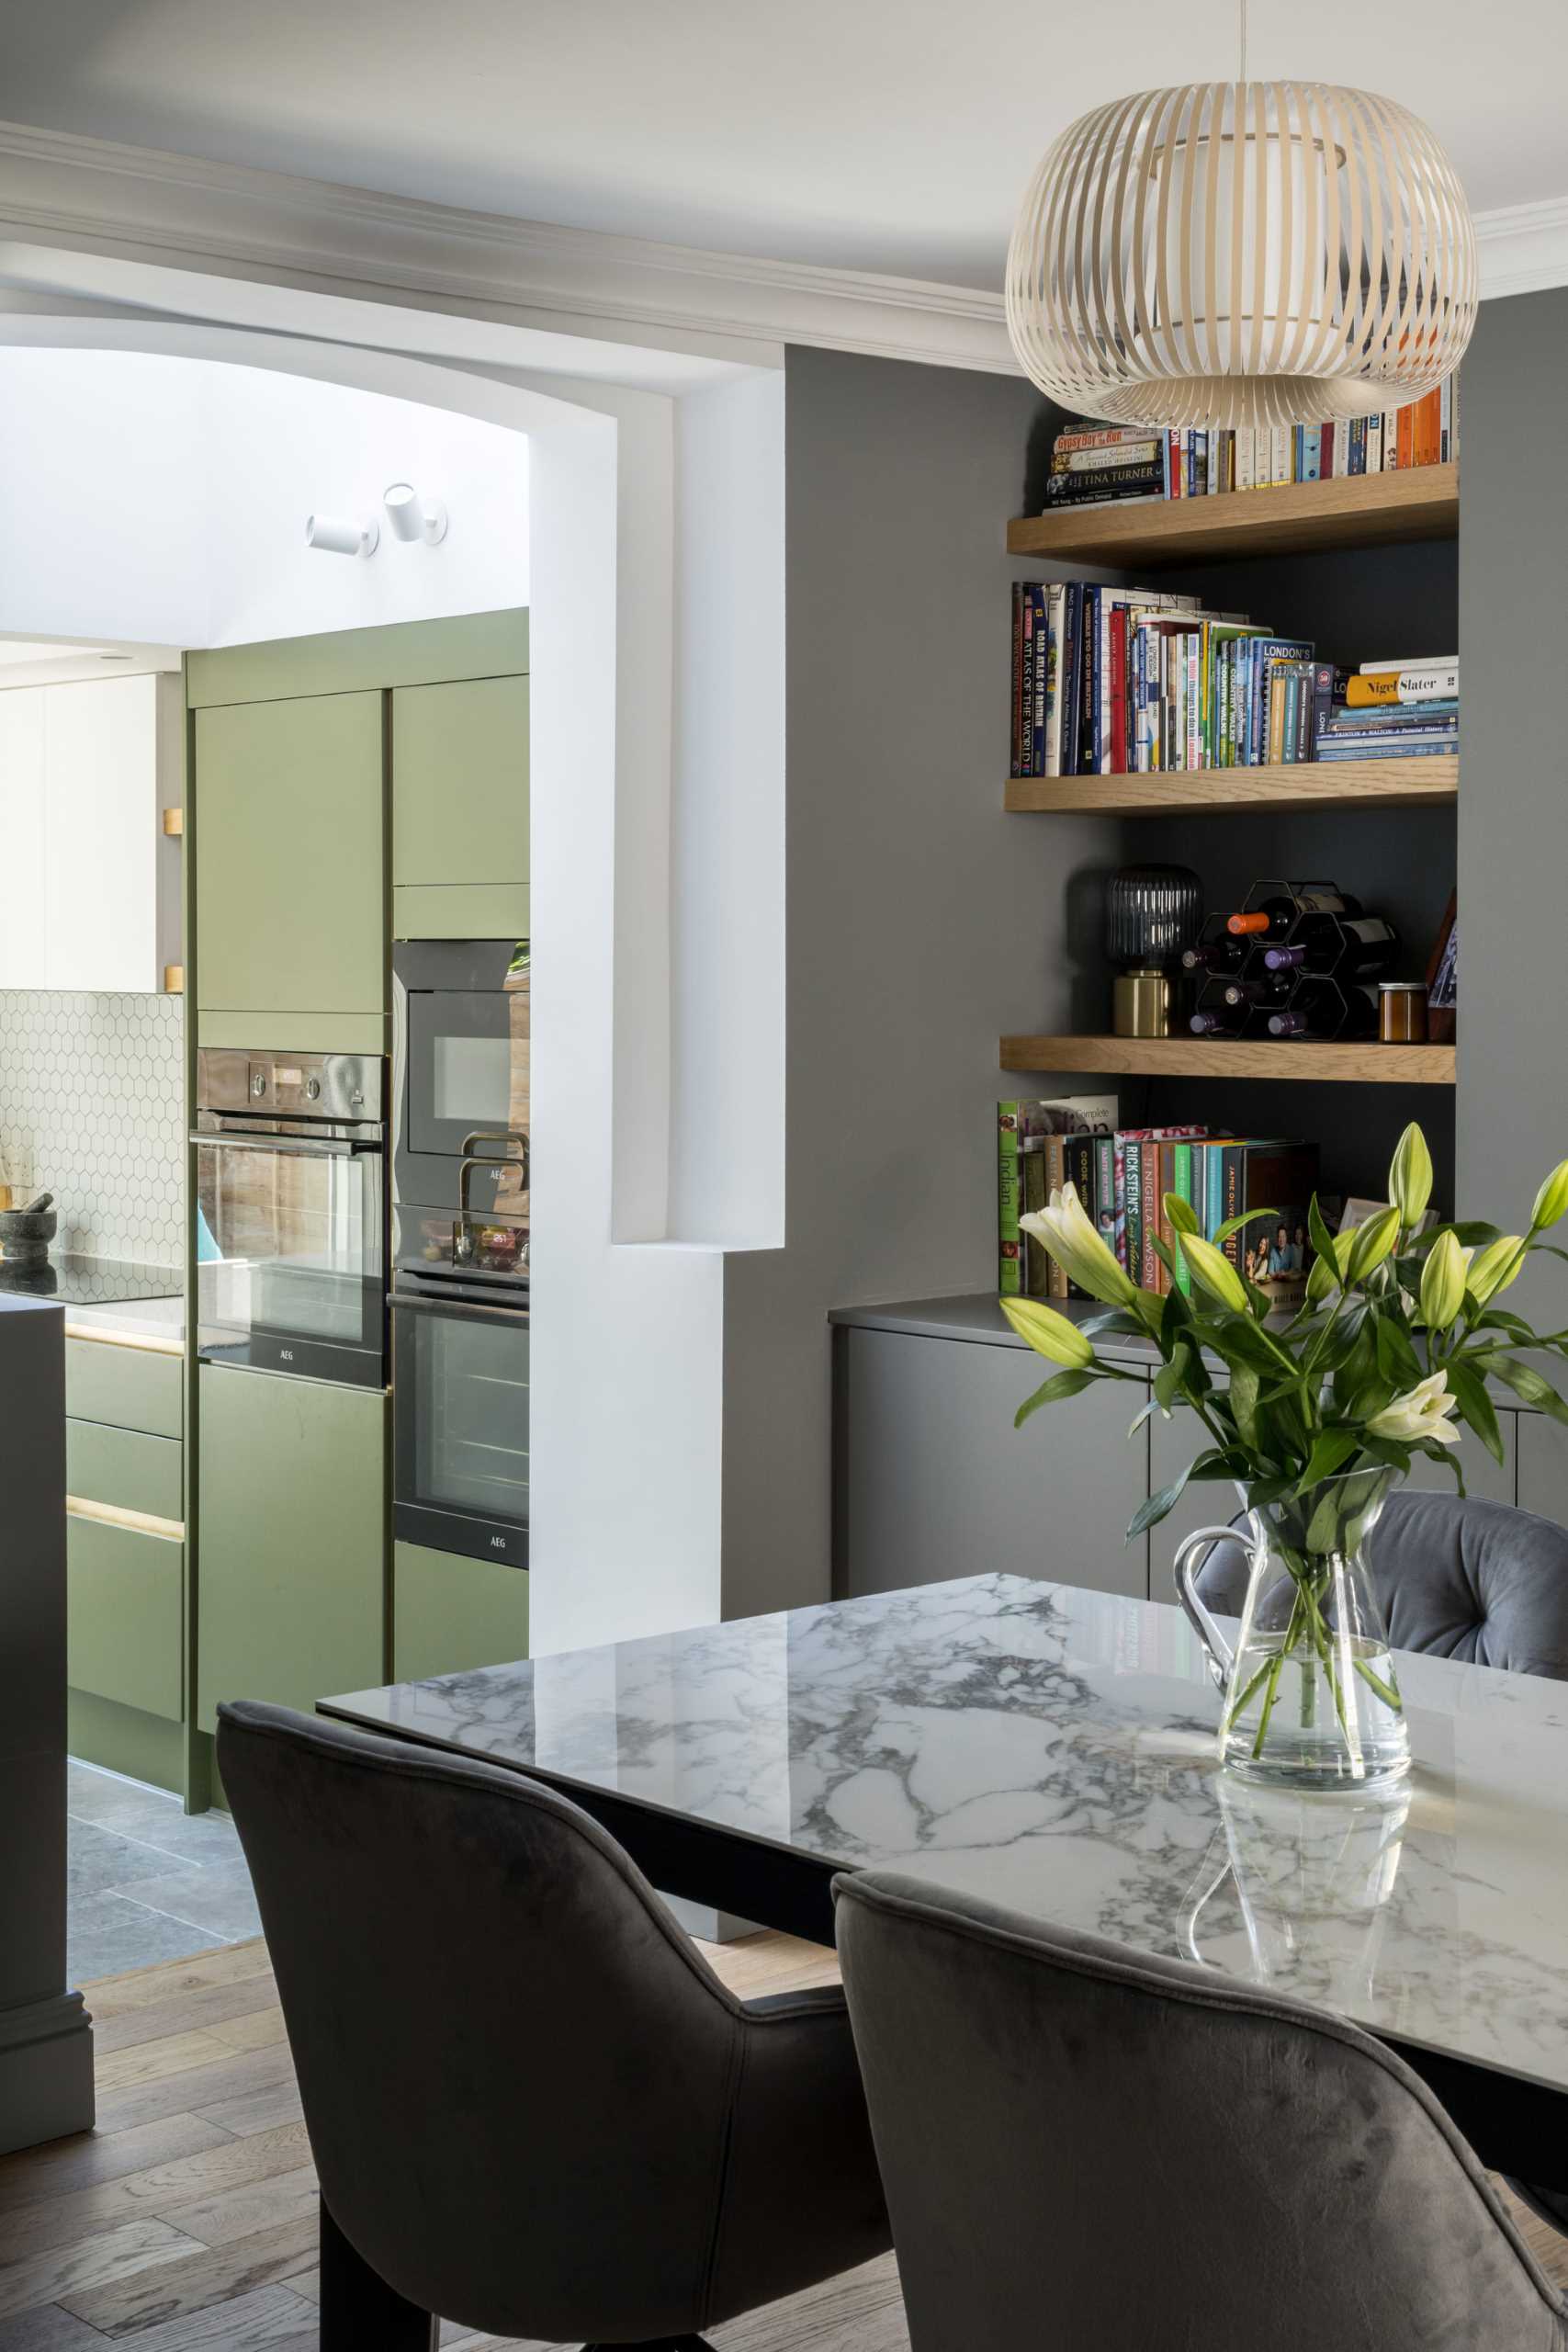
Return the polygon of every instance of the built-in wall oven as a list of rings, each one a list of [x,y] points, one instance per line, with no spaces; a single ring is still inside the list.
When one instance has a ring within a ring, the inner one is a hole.
[[[385,1066],[379,1057],[202,1048],[197,1057],[196,1153],[198,1205],[197,1344],[201,1360],[360,1386],[383,1387],[387,1380]]]
[[[399,943],[394,946],[393,1234],[394,1531],[400,1539],[436,1550],[527,1566],[529,1514],[529,959],[526,941]]]

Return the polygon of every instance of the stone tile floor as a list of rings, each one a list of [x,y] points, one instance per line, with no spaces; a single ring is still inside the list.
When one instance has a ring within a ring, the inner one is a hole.
[[[73,1984],[189,1955],[261,1934],[260,1921],[238,1838],[227,1816],[216,1812],[187,1817],[176,1797],[73,1759],[68,1766],[68,1980]]]

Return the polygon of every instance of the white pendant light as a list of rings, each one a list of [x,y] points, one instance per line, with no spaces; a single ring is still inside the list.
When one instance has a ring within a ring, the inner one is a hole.
[[[1431,390],[1456,368],[1475,322],[1477,271],[1473,226],[1461,183],[1434,135],[1403,107],[1367,93],[1318,83],[1247,81],[1244,0],[1241,79],[1145,92],[1098,108],[1064,131],[1042,160],[1015,226],[1007,266],[1007,314],[1013,348],[1031,379],[1069,412],[1164,427],[1269,426],[1356,418],[1402,405]]]

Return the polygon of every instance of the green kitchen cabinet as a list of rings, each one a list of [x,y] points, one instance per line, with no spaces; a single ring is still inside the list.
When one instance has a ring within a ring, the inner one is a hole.
[[[178,1440],[68,1417],[66,1423],[67,1493],[73,1498],[177,1523],[184,1521],[183,1479],[184,1447]]]
[[[105,1340],[67,1338],[65,1344],[66,1411],[73,1419],[146,1433],[171,1441],[183,1435],[185,1364],[182,1352]]]
[[[362,692],[209,707],[195,718],[196,990],[198,1013],[222,1014],[382,1016],[386,1009],[385,748],[383,695]],[[285,1046],[298,1040],[268,1034],[248,1041]]]
[[[393,1676],[398,1680],[419,1679],[523,1658],[528,1654],[528,1572],[513,1566],[446,1553],[400,1541],[394,1544]]]
[[[71,1512],[67,1516],[67,1653],[70,1687],[165,1720],[179,1721],[183,1712],[183,1544],[177,1539]]]
[[[318,1698],[378,1684],[385,1679],[387,1559],[386,1465],[387,1407],[384,1394],[209,1364],[199,1374],[197,1724],[210,1733],[220,1700],[256,1697],[310,1711]]]
[[[396,688],[391,695],[393,934],[416,938],[525,936],[529,929],[529,682],[525,676],[501,676]]]

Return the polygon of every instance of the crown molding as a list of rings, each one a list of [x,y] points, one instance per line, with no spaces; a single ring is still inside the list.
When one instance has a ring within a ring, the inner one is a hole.
[[[225,274],[416,307],[422,304],[566,334],[645,344],[750,363],[785,342],[992,372],[1015,373],[1000,296],[974,288],[717,253],[540,223],[8,123],[0,123],[0,232],[31,243],[194,272]]]
[[[1568,197],[1500,209],[1478,215],[1475,222],[1483,300],[1568,286]]]
[[[783,344],[796,343],[909,361],[1016,375],[1000,295],[981,289],[719,253],[536,222],[20,125],[0,122],[0,232],[41,245],[180,270],[321,291],[749,364],[765,364]],[[1476,217],[1483,294],[1487,299],[1568,285],[1568,197],[1493,210]]]

